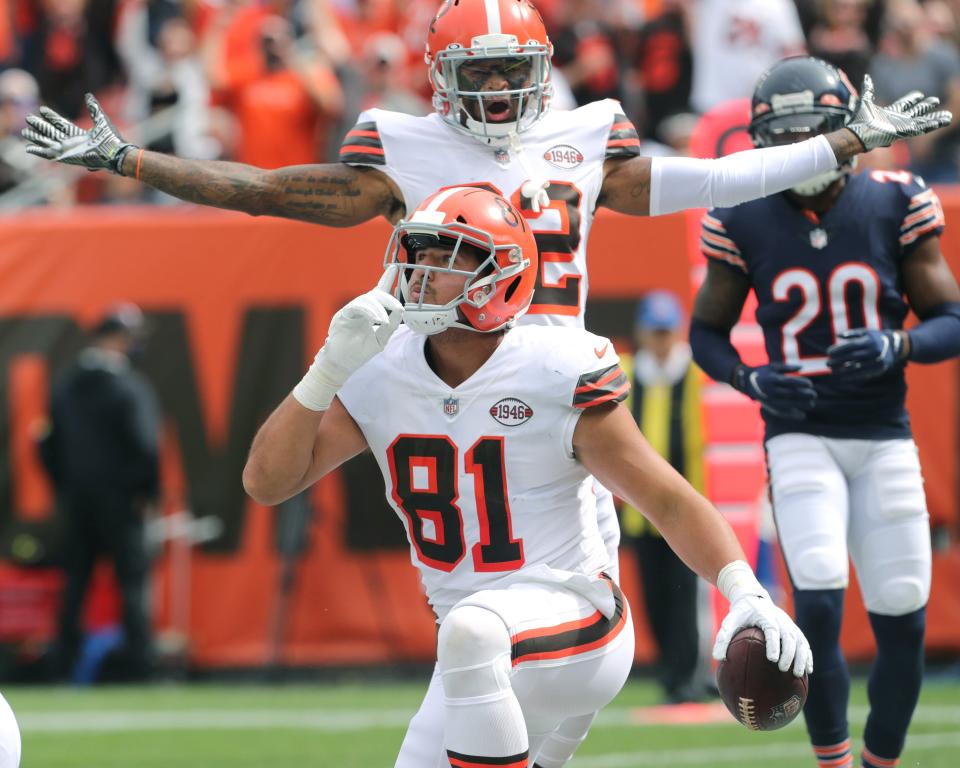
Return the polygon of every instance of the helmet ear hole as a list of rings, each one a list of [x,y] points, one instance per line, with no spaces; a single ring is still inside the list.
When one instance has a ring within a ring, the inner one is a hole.
[[[521,276],[517,276],[510,284],[506,289],[504,296],[505,301],[509,302],[517,288],[519,287],[521,280]]]

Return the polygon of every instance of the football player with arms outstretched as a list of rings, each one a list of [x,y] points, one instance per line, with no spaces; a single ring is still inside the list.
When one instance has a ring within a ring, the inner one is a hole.
[[[864,730],[863,768],[889,768],[897,763],[920,691],[926,604],[930,590],[931,544],[921,472],[905,406],[904,368],[908,362],[933,363],[960,355],[960,290],[939,249],[944,216],[935,192],[908,172],[874,171],[851,175],[851,163],[843,163],[782,193],[727,210],[711,210],[703,220],[701,247],[708,258],[707,276],[696,298],[690,338],[696,362],[714,378],[729,383],[761,404],[774,515],[793,588],[796,620],[809,639],[818,663],[803,713],[815,754],[822,768],[849,768],[853,763],[847,719],[849,676],[839,643],[849,554],[854,563],[878,649],[868,687],[871,710]],[[759,82],[753,95],[750,131],[757,146],[785,145],[840,128],[854,120],[855,93],[843,73],[819,59],[800,57],[779,62]],[[743,365],[729,337],[752,288],[770,362],[754,368]],[[911,308],[920,323],[906,331],[902,323]]]
[[[644,439],[623,402],[630,387],[610,341],[578,328],[535,325],[512,327],[532,302],[538,267],[537,243],[528,222],[507,200],[483,188],[455,187],[436,192],[395,228],[385,258],[386,272],[378,287],[347,304],[332,320],[327,340],[306,375],[263,425],[254,439],[243,477],[246,490],[262,504],[273,505],[301,491],[367,448],[381,467],[389,503],[404,523],[412,556],[439,624],[436,670],[424,702],[404,742],[397,765],[407,768],[561,766],[569,757],[558,734],[586,735],[580,724],[615,697],[632,666],[634,643],[629,608],[616,584],[604,572],[609,559],[597,526],[593,476],[647,514],[688,565],[719,588],[732,601],[713,652],[721,658],[734,632],[752,624],[764,630],[768,658],[798,676],[813,667],[805,638],[758,584],[728,523]]]

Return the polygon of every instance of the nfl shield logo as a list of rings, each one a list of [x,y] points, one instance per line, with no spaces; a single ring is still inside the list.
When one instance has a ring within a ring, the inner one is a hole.
[[[452,417],[457,415],[459,408],[459,399],[452,396],[443,400],[443,410],[445,415]]]
[[[821,228],[815,228],[810,233],[810,242],[812,247],[819,250],[827,246],[828,240],[827,232]]]
[[[510,159],[509,152],[505,149],[501,148],[497,148],[494,152],[494,157],[497,163],[501,165],[505,166],[510,164]]]

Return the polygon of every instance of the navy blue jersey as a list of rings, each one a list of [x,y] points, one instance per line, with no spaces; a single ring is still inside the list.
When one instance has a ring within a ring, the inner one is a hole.
[[[701,244],[706,257],[747,275],[758,300],[757,321],[763,330],[768,360],[801,365],[803,374],[810,376],[818,395],[817,404],[804,421],[783,420],[764,412],[767,438],[787,432],[801,432],[831,437],[885,439],[911,436],[905,405],[906,384],[902,365],[882,376],[858,385],[844,384],[829,372],[826,351],[843,331],[857,328],[900,329],[909,308],[903,295],[901,264],[921,241],[940,234],[945,224],[942,209],[933,190],[907,172],[874,171],[851,176],[832,209],[819,216],[799,209],[783,193],[728,209],[713,209],[704,217]]]

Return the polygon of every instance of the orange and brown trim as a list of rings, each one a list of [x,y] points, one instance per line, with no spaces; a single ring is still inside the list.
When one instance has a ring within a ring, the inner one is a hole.
[[[620,402],[626,399],[630,388],[630,382],[617,363],[604,369],[584,374],[580,378],[574,393],[573,404],[575,408],[586,408],[609,402]]]
[[[346,135],[342,143],[339,154],[340,162],[352,164],[373,165],[385,165],[385,154],[382,142],[375,122],[357,123]]]
[[[896,768],[900,762],[898,758],[882,758],[876,755],[864,747],[861,754],[862,764],[877,768]]]
[[[527,630],[511,637],[511,661],[513,666],[526,662],[562,658],[584,653],[605,646],[618,636],[626,624],[627,616],[625,600],[618,586],[604,574],[613,594],[615,606],[614,614],[608,619],[599,610],[581,619],[557,625]]]
[[[452,750],[447,750],[448,759],[452,768],[490,768],[490,766],[498,766],[498,768],[528,768],[528,750],[512,756],[496,757],[472,756],[456,752]]]
[[[852,764],[851,744],[849,738],[832,745],[813,745],[813,749],[819,768],[851,768]]]
[[[640,141],[638,132],[630,120],[623,114],[618,114],[614,116],[606,146],[605,159],[620,157],[631,157],[640,155]]]

